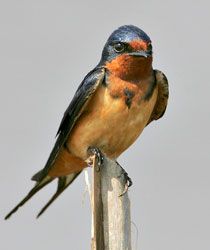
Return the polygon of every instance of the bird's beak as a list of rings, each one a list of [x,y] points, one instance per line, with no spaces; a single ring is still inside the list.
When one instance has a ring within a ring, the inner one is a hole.
[[[129,55],[137,57],[142,57],[146,58],[152,56],[152,52],[150,51],[145,51],[141,50],[141,51],[130,52]]]

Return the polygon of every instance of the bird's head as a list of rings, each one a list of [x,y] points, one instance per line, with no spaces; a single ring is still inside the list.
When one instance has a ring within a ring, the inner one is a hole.
[[[103,50],[101,60],[99,64],[104,66],[110,72],[114,74],[124,80],[138,80],[144,78],[148,76],[152,69],[152,46],[151,41],[148,35],[142,30],[135,26],[131,25],[126,25],[120,27],[111,34],[106,43]]]

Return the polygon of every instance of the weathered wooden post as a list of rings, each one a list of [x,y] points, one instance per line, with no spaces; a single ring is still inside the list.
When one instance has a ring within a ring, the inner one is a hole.
[[[125,181],[121,167],[115,162],[105,157],[102,165],[99,170],[96,158],[93,162],[93,170],[92,199],[92,214],[93,218],[92,235],[92,250],[131,250],[131,231],[130,208],[130,201],[127,193],[122,196],[119,196],[123,193],[125,186]]]

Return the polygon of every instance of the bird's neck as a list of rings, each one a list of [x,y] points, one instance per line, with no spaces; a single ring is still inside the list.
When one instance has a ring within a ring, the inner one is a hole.
[[[139,57],[135,57],[127,55],[121,55],[106,64],[105,66],[108,70],[110,73],[123,80],[126,81],[137,83],[147,78],[151,75],[152,71],[152,57],[145,58]]]

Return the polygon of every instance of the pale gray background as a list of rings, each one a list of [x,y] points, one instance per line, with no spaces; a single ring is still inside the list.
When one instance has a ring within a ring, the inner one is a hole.
[[[83,250],[90,249],[90,210],[87,195],[83,205],[84,176],[80,177],[38,221],[34,216],[54,191],[55,185],[51,185],[41,192],[8,221],[3,221],[3,217],[28,191],[34,185],[29,179],[35,172],[43,167],[55,140],[54,137],[63,114],[81,80],[99,61],[102,48],[109,34],[117,27],[124,24],[134,24],[144,29],[152,37],[154,49],[154,67],[164,71],[170,81],[170,99],[168,109],[164,118],[146,128],[140,139],[125,153],[120,158],[120,162],[126,168],[135,183],[129,192],[132,204],[132,220],[139,229],[138,249],[149,250],[210,250],[210,203],[209,180],[210,154],[209,150],[210,138],[209,130],[210,126],[209,96],[210,86],[209,66],[210,48],[210,28],[209,5],[207,0],[147,1],[110,1],[25,0],[9,0],[0,2],[0,82],[1,86],[0,109],[1,118],[0,129],[0,153],[0,195],[1,199],[0,214],[0,250],[27,249],[62,249]],[[136,242],[136,231],[133,225],[133,241]]]

